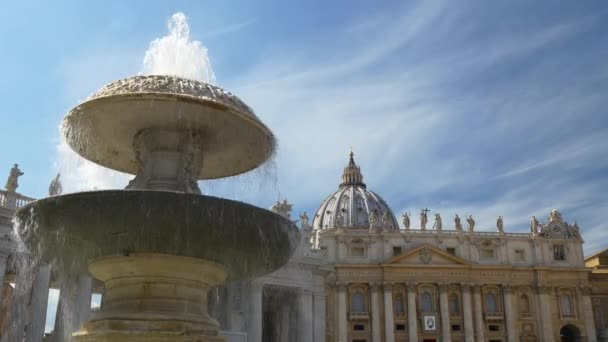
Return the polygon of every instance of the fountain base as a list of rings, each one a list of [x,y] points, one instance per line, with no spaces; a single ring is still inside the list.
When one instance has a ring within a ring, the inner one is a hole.
[[[84,324],[81,331],[73,334],[73,340],[78,342],[121,341],[134,341],[163,342],[168,341],[215,342],[225,341],[218,334],[219,324],[209,316],[207,308],[207,292],[210,287],[223,282],[226,278],[226,271],[220,264],[207,260],[173,255],[149,253],[135,253],[121,256],[108,256],[93,260],[89,265],[90,274],[104,283],[105,288],[100,311]]]

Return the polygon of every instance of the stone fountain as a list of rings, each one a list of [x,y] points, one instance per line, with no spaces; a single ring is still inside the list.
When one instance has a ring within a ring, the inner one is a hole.
[[[253,169],[266,161],[274,152],[275,140],[271,131],[260,121],[249,107],[229,92],[210,84],[172,76],[135,76],[109,84],[70,111],[62,123],[67,143],[80,155],[102,166],[136,175],[125,190],[83,192],[47,198],[28,204],[17,213],[16,229],[21,239],[32,254],[49,263],[59,272],[73,274],[87,271],[105,285],[101,309],[72,336],[73,341],[224,341],[218,334],[218,324],[207,313],[207,289],[228,280],[251,279],[275,270],[287,262],[297,244],[298,230],[291,221],[269,211],[239,202],[201,195],[197,181],[236,175]]]

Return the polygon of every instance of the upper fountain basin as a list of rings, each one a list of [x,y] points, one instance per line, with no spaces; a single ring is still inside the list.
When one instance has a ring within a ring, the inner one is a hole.
[[[225,267],[230,280],[254,278],[278,269],[287,262],[297,245],[299,234],[297,227],[288,219],[267,210],[235,201],[200,195],[161,191],[135,190],[114,190],[76,193],[42,199],[21,208],[16,215],[16,231],[31,253],[64,272],[79,272],[86,269],[88,261],[103,256],[133,253],[158,253],[194,257],[217,262]]]
[[[275,149],[275,139],[272,133],[257,117],[251,109],[234,95],[218,87],[205,83],[173,76],[152,75],[150,76],[134,76],[111,83],[89,97],[86,101],[72,109],[64,119],[62,125],[67,142],[81,156],[98,164],[119,171],[136,174],[138,169],[137,156],[133,147],[135,134],[143,130],[153,128],[171,130],[190,130],[200,133],[203,138],[201,149],[202,161],[197,179],[211,179],[235,175],[254,169],[268,159]]]

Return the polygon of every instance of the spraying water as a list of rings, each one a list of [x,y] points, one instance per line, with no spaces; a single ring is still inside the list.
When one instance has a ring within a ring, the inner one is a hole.
[[[159,38],[152,41],[144,57],[142,74],[147,75],[173,75],[205,82],[215,84],[216,79],[211,66],[207,48],[199,41],[190,39],[190,31],[185,14],[178,12],[171,17],[168,23],[169,35]]]
[[[153,40],[145,54],[140,74],[147,75],[173,75],[215,84],[216,80],[210,61],[207,48],[199,41],[191,40],[187,18],[184,13],[178,12],[171,16],[168,22],[169,35]],[[58,161],[56,167],[64,180],[64,191],[68,193],[86,190],[99,189],[123,188],[132,176],[101,167],[79,156],[68,146],[60,132],[61,139],[56,148],[58,156]]]

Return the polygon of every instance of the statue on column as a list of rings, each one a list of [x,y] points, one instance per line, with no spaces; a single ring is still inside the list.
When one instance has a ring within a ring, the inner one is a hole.
[[[536,235],[538,234],[539,222],[536,218],[535,216],[532,216],[530,223],[531,234],[532,232],[535,236]]]
[[[404,212],[402,216],[402,221],[405,229],[408,230],[410,229],[410,218],[407,212]]]
[[[427,214],[428,209],[423,209],[420,214],[421,226],[421,230],[426,230],[426,225],[428,221]]]
[[[62,185],[60,179],[60,174],[59,172],[50,184],[49,189],[49,196],[56,196],[61,195],[63,190]]]
[[[472,216],[473,215],[468,215],[467,219],[468,227],[467,226],[468,232],[473,232],[474,230],[475,222]]]
[[[459,232],[462,232],[462,227],[461,220],[458,214],[455,214],[454,221],[455,226],[455,230]]]
[[[14,164],[14,165],[11,169],[5,187],[7,191],[11,192],[15,192],[19,185],[18,182],[18,178],[23,175],[25,174],[19,169],[18,164]]]
[[[441,217],[439,213],[436,213],[435,216],[435,221],[433,227],[435,229],[438,231],[441,231],[442,229],[442,221]]]
[[[504,233],[504,223],[503,218],[502,216],[498,216],[496,224],[497,228],[499,233]]]

